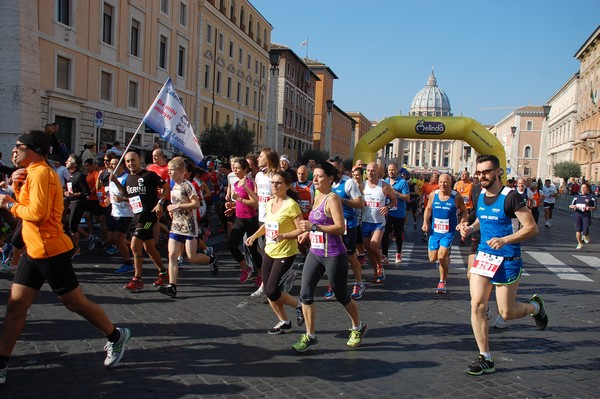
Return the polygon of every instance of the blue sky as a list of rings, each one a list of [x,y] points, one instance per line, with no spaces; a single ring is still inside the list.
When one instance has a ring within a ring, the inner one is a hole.
[[[596,0],[413,0],[304,0],[298,1],[276,0],[250,0],[254,6],[273,26],[272,41],[289,47],[303,58],[307,49],[299,44],[308,37],[308,57],[326,63],[339,78],[334,84],[334,102],[344,111],[359,111],[370,119],[381,119],[400,113],[407,115],[414,95],[425,86],[433,66],[439,87],[449,96],[453,114],[474,118],[483,124],[494,124],[517,107],[529,105],[544,105],[579,68],[579,63],[573,56],[600,24],[600,1]]]

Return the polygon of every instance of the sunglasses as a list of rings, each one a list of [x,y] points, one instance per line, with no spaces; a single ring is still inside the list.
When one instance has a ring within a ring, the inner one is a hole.
[[[492,169],[488,169],[480,171],[476,171],[475,174],[477,176],[479,176],[483,174],[488,175],[495,171],[497,169],[493,168]]]

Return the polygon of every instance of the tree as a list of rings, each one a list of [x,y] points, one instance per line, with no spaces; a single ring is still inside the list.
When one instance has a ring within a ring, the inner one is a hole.
[[[234,127],[230,123],[223,126],[215,126],[211,129],[204,130],[200,137],[200,142],[202,150],[205,155],[216,155],[220,157],[243,156],[253,151],[253,145],[255,136],[255,132],[248,129],[245,124],[238,124]]]
[[[554,175],[563,178],[566,183],[570,177],[578,178],[582,176],[581,168],[579,164],[575,162],[565,161],[555,164],[553,167],[554,171]]]

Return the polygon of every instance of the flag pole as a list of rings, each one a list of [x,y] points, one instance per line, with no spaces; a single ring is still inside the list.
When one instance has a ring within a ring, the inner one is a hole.
[[[129,149],[133,141],[144,123],[144,122],[143,118],[142,121],[139,125],[125,149],[124,149],[117,165],[111,174],[114,174],[114,171],[118,170],[118,169],[121,164],[123,160],[125,155]]]

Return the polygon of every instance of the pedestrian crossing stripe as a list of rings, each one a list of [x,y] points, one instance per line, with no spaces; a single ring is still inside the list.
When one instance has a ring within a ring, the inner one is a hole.
[[[544,252],[526,251],[528,255],[532,256],[534,260],[542,265],[555,274],[561,279],[566,280],[594,282],[590,278],[578,272],[561,261],[552,255]]]
[[[573,255],[574,257],[588,265],[598,270],[600,270],[600,260],[596,257],[592,256],[578,255]]]

